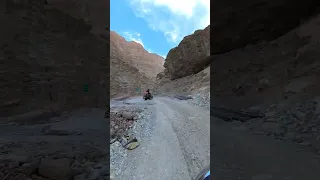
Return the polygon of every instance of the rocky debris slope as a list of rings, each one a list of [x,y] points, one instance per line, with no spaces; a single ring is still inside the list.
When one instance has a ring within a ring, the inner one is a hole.
[[[251,45],[223,54],[213,56],[211,67],[212,78],[210,83],[214,84],[215,88],[211,90],[211,98],[215,106],[220,106],[234,110],[261,113],[267,116],[264,118],[253,119],[246,122],[252,124],[254,131],[265,132],[266,135],[272,135],[278,138],[306,144],[319,152],[319,130],[320,114],[319,110],[320,84],[319,85],[320,65],[319,59],[320,39],[320,15],[273,41]]]
[[[291,106],[281,110],[277,110],[279,107],[279,105],[274,105],[267,109],[266,113],[266,117],[262,118],[252,119],[249,121],[245,122],[246,126],[253,132],[256,134],[261,134],[274,137],[274,138],[284,140],[284,141],[297,143],[300,148],[306,148],[320,155],[320,103],[319,98],[312,101],[305,101],[291,105]]]
[[[184,39],[180,42],[178,46],[170,50],[165,61],[164,66],[166,68],[163,74],[171,78],[172,80],[190,75],[195,74],[201,71],[210,64],[210,59],[205,57],[210,56],[210,25],[203,30],[197,30],[192,34],[188,36],[184,37]]]
[[[209,87],[210,85],[210,67],[208,67],[194,75],[186,76],[185,77],[173,80],[164,76],[160,78],[158,78],[157,84],[155,90],[156,93],[159,94],[171,95],[181,93],[186,93],[195,92],[201,88],[202,87]]]
[[[164,76],[158,79],[157,83],[154,88],[157,95],[161,95],[177,97],[187,97],[188,101],[193,104],[209,109],[210,105],[210,67],[208,67],[196,74],[188,76],[173,80]]]
[[[77,19],[60,11],[47,4],[41,0],[32,0],[30,1],[2,1],[0,21],[3,25],[0,31],[0,54],[1,68],[0,66],[1,78],[0,83],[2,87],[0,91],[1,107],[0,113],[2,117],[23,114],[28,112],[44,110],[46,113],[50,109],[57,112],[70,109],[75,109],[81,107],[104,107],[108,97],[107,86],[109,65],[108,64],[108,57],[105,50],[108,46],[107,42],[101,38],[90,33],[92,26],[81,19]]]
[[[211,12],[212,12],[211,16],[213,24],[211,24],[212,41],[211,42],[211,54],[221,54],[251,44],[255,44],[261,41],[268,41],[273,40],[285,34],[302,23],[313,15],[320,12],[320,1],[308,0],[303,1],[295,0],[246,0],[242,1],[224,0],[213,1]]]
[[[157,55],[148,53],[140,44],[133,42],[128,42],[122,37],[115,32],[111,31],[110,36],[110,77],[111,75],[110,87],[111,97],[117,97],[127,95],[132,95],[138,93],[137,89],[142,89],[151,88],[153,85],[157,74],[163,70],[163,58]]]
[[[117,177],[122,176],[120,175],[124,173],[124,167],[128,167],[129,164],[132,164],[131,157],[133,154],[128,151],[130,150],[125,149],[120,143],[116,141],[116,142],[110,145],[110,177]],[[152,134],[153,129],[149,127],[151,117],[151,113],[144,110],[139,109],[137,113],[135,114],[135,118],[137,119],[133,126],[128,131],[129,134],[133,134],[138,140],[140,142],[142,141],[143,144],[148,143],[147,141],[143,141],[141,140],[146,140],[146,137],[150,137]],[[142,151],[146,149],[139,149],[143,147],[140,146],[135,150],[132,151]],[[119,109],[132,109],[132,107],[123,107]],[[140,107],[144,109],[148,107]]]
[[[66,180],[71,179],[80,180],[109,179],[109,147],[106,139],[109,135],[105,129],[108,125],[107,120],[103,118],[104,110],[98,109],[83,109],[67,113],[63,117],[53,118],[45,124],[38,124],[34,123],[29,125],[0,125],[0,132],[1,137],[0,144],[0,175],[1,179],[16,180],[32,179],[37,180]]]
[[[126,107],[128,108],[115,108],[111,109],[110,118],[110,137],[122,136],[123,135],[131,128],[132,128],[134,123],[137,119],[137,114],[141,112],[141,110],[136,108],[130,108]]]

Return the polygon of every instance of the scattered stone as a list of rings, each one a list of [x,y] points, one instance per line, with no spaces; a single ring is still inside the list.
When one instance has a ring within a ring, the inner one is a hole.
[[[74,175],[73,180],[87,180],[87,175],[85,174],[80,174],[75,176]]]
[[[320,114],[320,96],[318,97],[316,97],[314,101],[316,102],[317,106],[315,112],[316,115]]]
[[[92,170],[88,178],[90,180],[94,180],[99,179],[100,175],[100,174],[99,170],[95,169],[92,169]]]
[[[18,163],[18,165],[21,164],[28,162],[30,162],[30,157],[26,156],[17,155],[9,154],[11,155],[7,155],[3,157],[1,157],[2,162],[3,161],[6,161]]]
[[[176,95],[174,97],[180,100],[185,100],[192,99],[192,97],[190,96]]]
[[[22,167],[23,172],[27,175],[30,175],[36,172],[40,164],[40,161],[39,160],[35,160],[35,161],[28,163],[23,164]]]
[[[12,169],[19,167],[19,162],[15,161],[14,162],[10,162],[8,165],[9,168]]]
[[[122,117],[126,119],[127,120],[133,120],[135,115],[131,112],[123,112],[122,115]]]
[[[306,114],[300,111],[296,111],[294,114],[296,115],[299,120],[305,120],[306,118]]]
[[[249,108],[249,111],[254,112],[260,112],[260,106],[253,106]]]
[[[264,114],[266,115],[264,116],[268,117],[272,117],[276,115],[276,112],[274,111],[270,111]]]
[[[39,168],[39,174],[45,177],[55,180],[67,180],[69,179],[71,175],[70,160],[66,159],[67,158],[60,159],[56,159],[42,158],[41,161]]]
[[[83,132],[70,131],[66,130],[52,129],[50,125],[49,126],[45,126],[42,130],[41,132],[45,135],[61,136],[76,135],[81,135],[82,133]]]
[[[303,146],[308,147],[312,146],[312,144],[311,143],[303,142],[302,143],[298,143]]]

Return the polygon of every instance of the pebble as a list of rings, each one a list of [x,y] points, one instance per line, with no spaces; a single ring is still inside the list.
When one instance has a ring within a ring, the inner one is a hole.
[[[28,163],[24,163],[22,166],[23,172],[28,175],[32,174],[32,173],[36,172],[36,171],[39,166],[40,161],[35,160],[35,161]]]

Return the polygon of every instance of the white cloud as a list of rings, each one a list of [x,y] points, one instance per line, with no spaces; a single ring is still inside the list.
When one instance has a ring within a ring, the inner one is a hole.
[[[210,23],[210,0],[128,0],[133,10],[137,16],[143,18],[148,24],[151,29],[163,32],[168,41],[177,44],[182,40],[184,36],[191,34],[196,30],[206,28]]]
[[[124,38],[128,41],[132,41],[136,42],[140,44],[144,47],[144,45],[141,38],[139,37],[141,36],[140,33],[135,32],[133,33],[127,32],[123,32],[123,34]]]

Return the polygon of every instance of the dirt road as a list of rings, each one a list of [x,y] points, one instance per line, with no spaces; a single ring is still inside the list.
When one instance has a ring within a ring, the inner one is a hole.
[[[312,153],[302,151],[296,145],[288,143],[268,137],[251,134],[241,122],[234,123],[226,122],[216,118],[212,118],[210,123],[208,111],[188,104],[186,101],[162,97],[158,97],[151,101],[144,101],[137,97],[126,101],[131,106],[148,106],[146,118],[137,122],[135,132],[142,145],[133,151],[126,151],[126,155],[119,159],[113,159],[120,161],[120,167],[116,163],[113,167],[118,168],[114,179],[156,179],[160,180],[171,179],[175,180],[192,179],[199,172],[201,168],[210,163],[210,131],[211,133],[211,155],[214,160],[211,164],[212,173],[215,179],[232,180],[299,180],[303,179],[314,180],[319,179],[320,175],[320,158]],[[212,123],[211,130],[209,124]]]
[[[210,163],[210,120],[209,111],[187,104],[187,102],[174,99],[158,97],[150,101],[145,101],[140,98],[129,99],[127,102],[133,105],[148,106],[147,110],[150,114],[145,122],[138,121],[136,126],[143,127],[135,131],[140,140],[141,144],[136,150],[128,151],[126,156],[122,160],[118,160],[122,162],[121,166],[114,165],[118,172],[114,179],[122,179],[145,180],[149,179],[162,180],[168,179],[179,180],[186,180],[194,178],[201,169]]]
[[[213,162],[211,162],[212,173],[215,179],[232,180],[299,180],[303,179],[316,180],[320,178],[320,157],[312,153],[303,151],[293,144],[288,143],[268,137],[253,135],[240,123],[232,123],[213,118],[209,119],[209,111],[192,105],[183,100],[174,99],[167,97],[157,97],[150,101],[144,101],[141,97],[130,99],[115,105],[120,106],[124,105],[143,108],[143,112],[131,131],[135,134],[141,144],[136,150],[128,151],[121,147],[118,142],[111,144],[110,159],[111,175],[116,180],[123,180],[127,179],[140,180],[150,179],[163,180],[170,179],[174,180],[191,179],[204,167],[210,163],[210,149]],[[71,112],[64,116],[50,119],[46,124],[33,122],[29,125],[0,125],[0,177],[7,179],[25,179],[29,178],[41,180],[54,179],[75,179],[80,180],[109,179],[109,144],[107,127],[108,123],[104,117],[104,110],[96,109],[83,109],[78,111]]]

